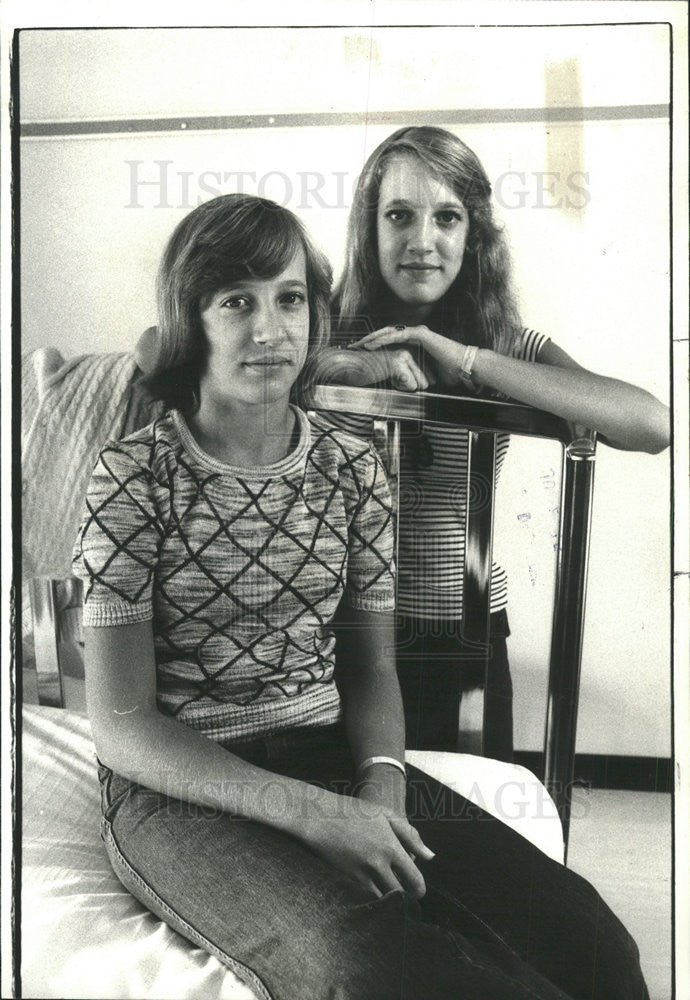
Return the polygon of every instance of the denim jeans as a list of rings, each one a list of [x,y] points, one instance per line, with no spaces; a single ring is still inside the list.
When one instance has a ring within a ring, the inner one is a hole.
[[[513,694],[507,652],[506,640],[510,633],[506,611],[502,610],[490,615],[490,647],[488,659],[488,683],[485,687],[486,663],[461,637],[461,622],[453,620],[431,620],[399,615],[396,637],[396,661],[404,708],[408,749],[454,751],[457,747],[459,710],[463,691],[481,687],[485,689],[486,725],[484,731],[485,756],[510,762],[513,760]]]
[[[519,835],[415,768],[408,768],[408,810],[412,821],[437,857],[420,865],[428,890],[419,903],[400,891],[377,897],[311,852],[303,843],[274,828],[176,800],[126,780],[100,765],[103,810],[102,833],[115,874],[146,907],[193,942],[215,955],[262,997],[277,1000],[612,1000],[648,1000],[635,945],[623,926],[587,882],[542,854]],[[267,769],[347,793],[353,789],[353,768],[341,726],[271,737],[230,748],[233,752]]]

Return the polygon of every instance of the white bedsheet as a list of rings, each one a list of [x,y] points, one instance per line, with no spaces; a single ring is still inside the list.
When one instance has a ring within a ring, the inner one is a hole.
[[[92,1000],[103,998],[158,998],[168,1000],[254,1000],[255,995],[214,957],[189,943],[146,910],[121,885],[111,870],[99,833],[99,793],[94,754],[87,719],[60,709],[25,707],[23,719],[22,982],[24,998],[70,998]]]
[[[147,911],[123,888],[112,872],[99,836],[99,795],[94,753],[86,718],[63,710],[26,706],[23,715],[22,979],[24,998],[48,998],[154,1000],[254,1000],[255,995],[215,958],[196,948]],[[508,823],[551,856],[562,861],[563,851],[560,823],[542,785],[526,769],[466,755],[410,752],[407,758]]]

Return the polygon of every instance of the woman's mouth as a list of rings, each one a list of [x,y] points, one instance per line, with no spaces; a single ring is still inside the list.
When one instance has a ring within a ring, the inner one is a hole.
[[[290,359],[278,356],[273,357],[263,357],[259,359],[242,362],[245,367],[256,368],[272,368],[285,366],[293,364]]]
[[[441,271],[440,266],[420,263],[412,263],[410,264],[404,264],[400,265],[400,271],[416,283],[424,283]]]

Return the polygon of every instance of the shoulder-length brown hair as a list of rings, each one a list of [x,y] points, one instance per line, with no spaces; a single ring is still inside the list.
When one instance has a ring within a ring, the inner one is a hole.
[[[354,317],[370,316],[376,325],[384,325],[391,320],[385,314],[385,303],[390,294],[381,275],[378,256],[377,213],[382,180],[390,159],[397,154],[411,154],[418,157],[433,175],[454,190],[469,214],[469,231],[461,270],[450,289],[434,309],[433,320],[443,328],[437,331],[469,344],[490,348],[505,354],[510,353],[521,324],[511,284],[509,251],[501,229],[494,220],[489,179],[476,154],[454,134],[438,127],[418,126],[398,130],[377,147],[366,162],[358,181],[349,218],[345,266],[336,297],[337,321],[344,326]]]
[[[307,404],[312,357],[329,341],[329,301],[332,279],[331,267],[325,257],[312,243],[302,224],[292,212],[272,201],[245,194],[229,194],[210,200],[197,207],[178,224],[165,249],[158,273],[157,288],[158,314],[157,355],[144,381],[154,396],[185,413],[193,412],[198,405],[198,386],[206,356],[206,345],[201,319],[202,302],[221,289],[244,278],[272,279],[283,272],[301,246],[305,254],[309,323],[309,338],[307,358],[293,389],[293,400]]]

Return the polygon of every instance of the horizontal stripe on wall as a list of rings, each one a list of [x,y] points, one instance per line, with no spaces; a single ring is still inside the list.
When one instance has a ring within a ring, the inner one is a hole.
[[[174,133],[182,131],[217,131],[261,129],[371,125],[435,124],[442,125],[542,123],[650,119],[669,119],[669,104],[638,104],[614,106],[466,109],[429,109],[404,111],[291,113],[270,115],[197,116],[183,117],[26,122],[20,126],[20,136],[24,138],[141,133]]]

